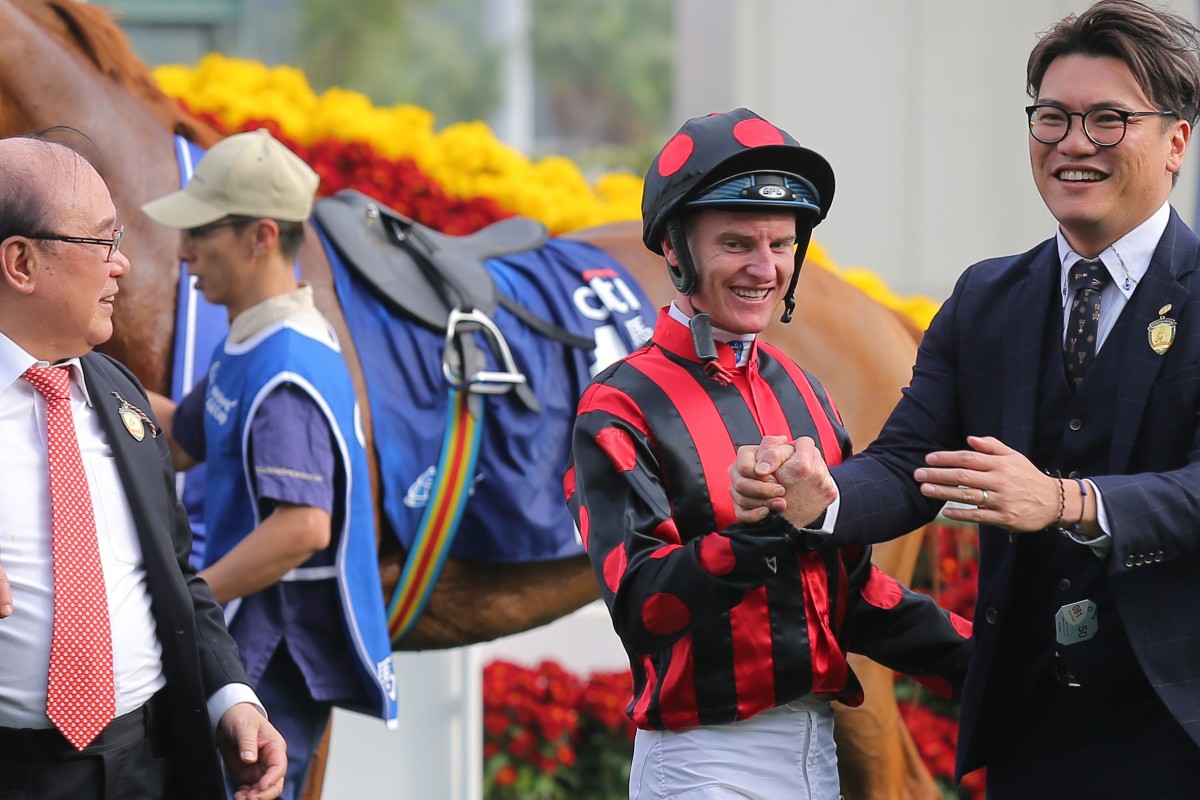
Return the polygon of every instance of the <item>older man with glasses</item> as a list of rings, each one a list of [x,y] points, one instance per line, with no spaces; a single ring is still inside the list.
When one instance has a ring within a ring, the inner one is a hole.
[[[286,771],[285,743],[263,714],[211,592],[189,564],[190,528],[175,494],[170,459],[142,388],[123,366],[91,350],[111,337],[113,307],[130,264],[119,250],[121,232],[108,188],[90,164],[73,149],[34,136],[0,139],[0,441],[4,442],[0,465],[0,753],[0,797],[76,800],[208,799],[221,791],[222,777],[213,735],[241,800],[276,798]]]

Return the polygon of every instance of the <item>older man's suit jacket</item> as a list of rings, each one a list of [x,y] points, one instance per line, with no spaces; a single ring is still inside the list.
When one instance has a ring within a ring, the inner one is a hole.
[[[223,614],[204,581],[197,577],[188,560],[191,543],[190,525],[177,497],[166,436],[153,436],[149,426],[140,442],[125,427],[118,412],[123,399],[150,415],[149,402],[133,375],[109,357],[92,353],[81,359],[86,385],[113,452],[138,533],[166,679],[166,725],[172,748],[172,797],[210,800],[226,796],[206,705],[209,696],[226,684],[247,681],[235,644],[226,631]]]
[[[1200,741],[1200,280],[1200,241],[1173,212],[1148,268],[1100,353],[1121,359],[1107,472],[1093,478],[1101,493],[1113,538],[1105,566],[1110,588],[1139,664],[1164,704],[1195,741]],[[1022,255],[980,262],[967,270],[931,325],[920,348],[911,383],[877,439],[865,452],[832,469],[842,500],[831,542],[840,545],[885,541],[931,520],[941,507],[922,496],[912,474],[930,451],[966,449],[966,435],[993,436],[1026,455],[1032,453],[1041,358],[1048,337],[1062,337],[1050,305],[1060,310],[1060,263],[1053,238]],[[959,775],[983,765],[990,711],[1003,702],[1021,702],[1006,695],[1006,676],[992,672],[1011,597],[1019,590],[1015,566],[1021,535],[983,526],[980,537],[979,595],[975,619],[976,647],[964,689],[958,761]],[[1165,316],[1177,321],[1174,343],[1163,356],[1151,349],[1146,328],[1169,305]]]

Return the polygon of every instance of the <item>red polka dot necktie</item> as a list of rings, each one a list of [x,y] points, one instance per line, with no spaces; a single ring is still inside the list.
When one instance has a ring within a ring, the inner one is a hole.
[[[52,526],[54,611],[47,693],[47,715],[72,745],[82,751],[116,715],[111,631],[104,577],[100,560],[93,510],[71,411],[68,367],[32,367],[22,377],[46,398]]]
[[[1080,260],[1070,270],[1070,285],[1075,294],[1066,328],[1064,344],[1064,359],[1069,386],[1073,390],[1078,388],[1095,357],[1101,306],[1101,291],[1111,278],[1101,260],[1092,260]]]

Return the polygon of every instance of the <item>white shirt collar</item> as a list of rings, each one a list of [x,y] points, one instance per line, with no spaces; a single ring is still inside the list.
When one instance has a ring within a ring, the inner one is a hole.
[[[756,334],[735,334],[715,327],[711,327],[713,340],[727,343],[736,340],[751,342],[756,338]],[[690,326],[691,317],[679,307],[677,301],[672,301],[668,312],[671,317],[685,326]]]
[[[0,331],[0,392],[5,391],[22,376],[30,366],[53,366],[47,362],[39,360],[28,353],[5,334]],[[61,365],[69,366],[73,382],[80,391],[88,406],[92,405],[82,373],[81,363],[78,356],[58,362],[54,366]]]
[[[1147,271],[1151,260],[1170,218],[1170,202],[1164,202],[1162,206],[1144,222],[1119,239],[1099,254],[1112,279],[1112,283],[1128,300]],[[1070,301],[1069,270],[1083,257],[1074,251],[1066,240],[1060,225],[1056,235],[1061,267],[1061,283],[1062,299],[1064,306]]]
[[[735,341],[741,341],[748,345],[756,339],[756,334],[735,334],[712,326],[711,331],[713,340],[728,344]],[[691,317],[679,307],[676,301],[672,301],[668,313],[672,318],[684,325],[690,327]],[[749,360],[751,348],[747,346],[743,348],[735,348],[735,362],[738,367],[745,366]]]

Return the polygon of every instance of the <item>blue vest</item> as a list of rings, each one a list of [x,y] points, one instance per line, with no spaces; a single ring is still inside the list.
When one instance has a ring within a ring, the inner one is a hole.
[[[336,580],[342,626],[368,700],[364,708],[355,703],[337,703],[395,722],[397,712],[395,682],[376,554],[373,504],[360,418],[353,387],[341,352],[284,324],[275,325],[247,342],[232,345],[224,341],[216,347],[209,370],[205,415],[207,481],[204,514],[209,534],[204,560],[207,567],[221,558],[261,523],[246,445],[254,416],[262,400],[280,384],[290,384],[307,393],[322,411],[334,436],[342,474],[336,483],[331,545],[291,572],[281,583],[290,589],[308,581]],[[234,600],[226,610],[231,621],[241,602]]]

